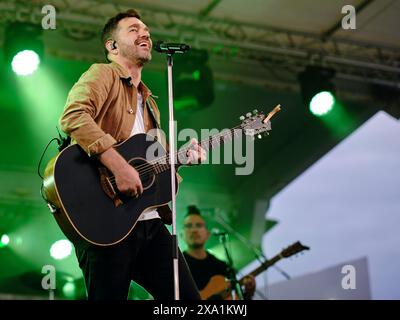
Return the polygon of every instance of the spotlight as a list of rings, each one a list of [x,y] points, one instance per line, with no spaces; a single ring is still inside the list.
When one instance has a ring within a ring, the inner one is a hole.
[[[298,79],[300,84],[303,99],[303,103],[308,106],[311,113],[317,116],[321,116],[329,112],[333,108],[335,101],[335,87],[331,80],[335,76],[335,71],[332,69],[315,66],[307,66],[305,70],[298,75]]]
[[[31,74],[36,71],[40,63],[40,61],[43,57],[43,52],[44,50],[43,43],[40,38],[42,34],[42,29],[40,25],[26,23],[12,22],[5,29],[4,42],[4,46],[6,62],[11,64],[13,71],[18,75],[26,76]]]
[[[25,50],[18,52],[13,58],[11,63],[13,71],[17,74],[19,75],[23,75],[23,76],[31,74],[37,69],[40,62],[40,59],[38,55],[35,51],[29,50]]]
[[[50,249],[50,254],[53,258],[57,260],[61,260],[67,257],[71,254],[72,248],[72,244],[67,240],[61,240],[54,242]]]
[[[86,299],[86,291],[84,279],[83,277],[79,278],[74,278],[70,275],[63,273],[57,273],[57,287],[59,291],[58,294],[61,299],[74,300],[78,299],[79,300]]]
[[[68,281],[63,285],[62,289],[62,293],[66,298],[73,299],[76,295],[77,287],[76,289],[76,284],[72,281]]]
[[[175,57],[174,72],[174,105],[176,110],[195,109],[210,106],[214,99],[214,95],[213,76],[212,71],[207,64],[208,60],[208,51],[192,48],[188,53],[181,55]]]
[[[6,234],[2,234],[0,238],[0,248],[7,246],[9,244],[10,240],[9,236]]]
[[[309,104],[310,110],[314,115],[319,116],[323,115],[329,112],[332,108],[335,102],[335,98],[333,94],[331,92],[327,91],[323,91],[314,95]]]

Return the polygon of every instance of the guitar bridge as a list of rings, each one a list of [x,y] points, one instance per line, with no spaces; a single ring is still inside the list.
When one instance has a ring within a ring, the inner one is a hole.
[[[115,182],[113,183],[110,179],[110,174],[108,170],[104,167],[99,167],[100,177],[100,183],[103,190],[106,194],[113,202],[116,208],[123,204],[123,202],[120,197],[117,191],[117,188]]]

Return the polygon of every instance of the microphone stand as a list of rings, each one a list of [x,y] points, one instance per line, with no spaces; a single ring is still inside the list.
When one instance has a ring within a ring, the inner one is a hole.
[[[233,261],[231,256],[227,247],[227,240],[226,242],[228,235],[225,233],[223,233],[218,235],[221,243],[223,245],[226,256],[228,263],[229,269],[228,269],[230,284],[231,282],[231,288],[235,291],[237,296],[239,300],[244,300],[241,286],[237,278],[236,272],[233,265]]]
[[[214,220],[231,233],[235,235],[239,241],[243,243],[250,251],[252,251],[255,257],[261,264],[261,265],[265,265],[268,261],[267,257],[244,237],[239,233],[227,224],[222,218],[218,217],[213,219]],[[270,266],[274,268],[288,280],[291,279],[290,275],[280,268],[274,265]],[[264,261],[261,260],[262,257]]]
[[[166,53],[167,57],[168,90],[169,121],[169,160],[171,176],[172,219],[172,248],[174,283],[174,296],[175,300],[180,300],[179,281],[179,252],[176,223],[176,196],[175,192],[176,188],[175,148],[175,128],[173,104],[173,79],[172,75],[173,59],[173,53],[184,53],[190,49],[190,46],[185,44],[173,43],[165,43],[159,40],[154,47],[155,50],[161,53]]]
[[[173,80],[172,76],[173,58],[173,53],[167,53],[167,61],[168,83],[168,94],[169,116],[169,157],[170,161],[171,181],[172,211],[172,249],[174,281],[174,296],[175,300],[180,300],[179,279],[179,251],[177,234],[176,221],[176,193],[175,195],[176,186],[175,181],[176,183],[175,150],[175,125],[174,121],[173,98]]]

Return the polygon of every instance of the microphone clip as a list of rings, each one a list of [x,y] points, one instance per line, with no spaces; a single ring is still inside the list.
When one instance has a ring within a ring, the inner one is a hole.
[[[224,237],[222,236],[226,236],[229,234],[225,231],[221,230],[217,228],[213,228],[211,231],[211,234],[215,236]]]
[[[165,53],[170,55],[176,53],[185,53],[190,50],[190,46],[186,44],[182,43],[166,43],[162,41],[157,41],[154,46],[154,48],[157,52],[161,53]]]

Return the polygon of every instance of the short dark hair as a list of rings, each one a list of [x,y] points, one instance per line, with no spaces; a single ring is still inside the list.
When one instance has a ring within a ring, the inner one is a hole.
[[[208,219],[202,215],[200,210],[199,210],[197,206],[193,205],[189,205],[187,208],[187,212],[184,218],[186,219],[187,217],[192,216],[197,216],[201,218],[204,221],[205,227],[208,231],[208,226],[207,226],[209,223]]]
[[[101,35],[101,39],[103,46],[104,46],[107,41],[107,40],[115,38],[114,37],[114,33],[116,30],[118,26],[119,21],[120,21],[125,18],[132,17],[136,18],[140,20],[141,20],[141,17],[137,10],[133,9],[126,10],[128,11],[118,13],[118,14],[108,20],[106,24],[104,26]],[[108,52],[107,48],[104,47],[106,58],[108,62]]]
[[[191,215],[197,215],[201,216],[201,213],[199,209],[194,205],[189,205],[187,208],[187,212],[186,216]]]

